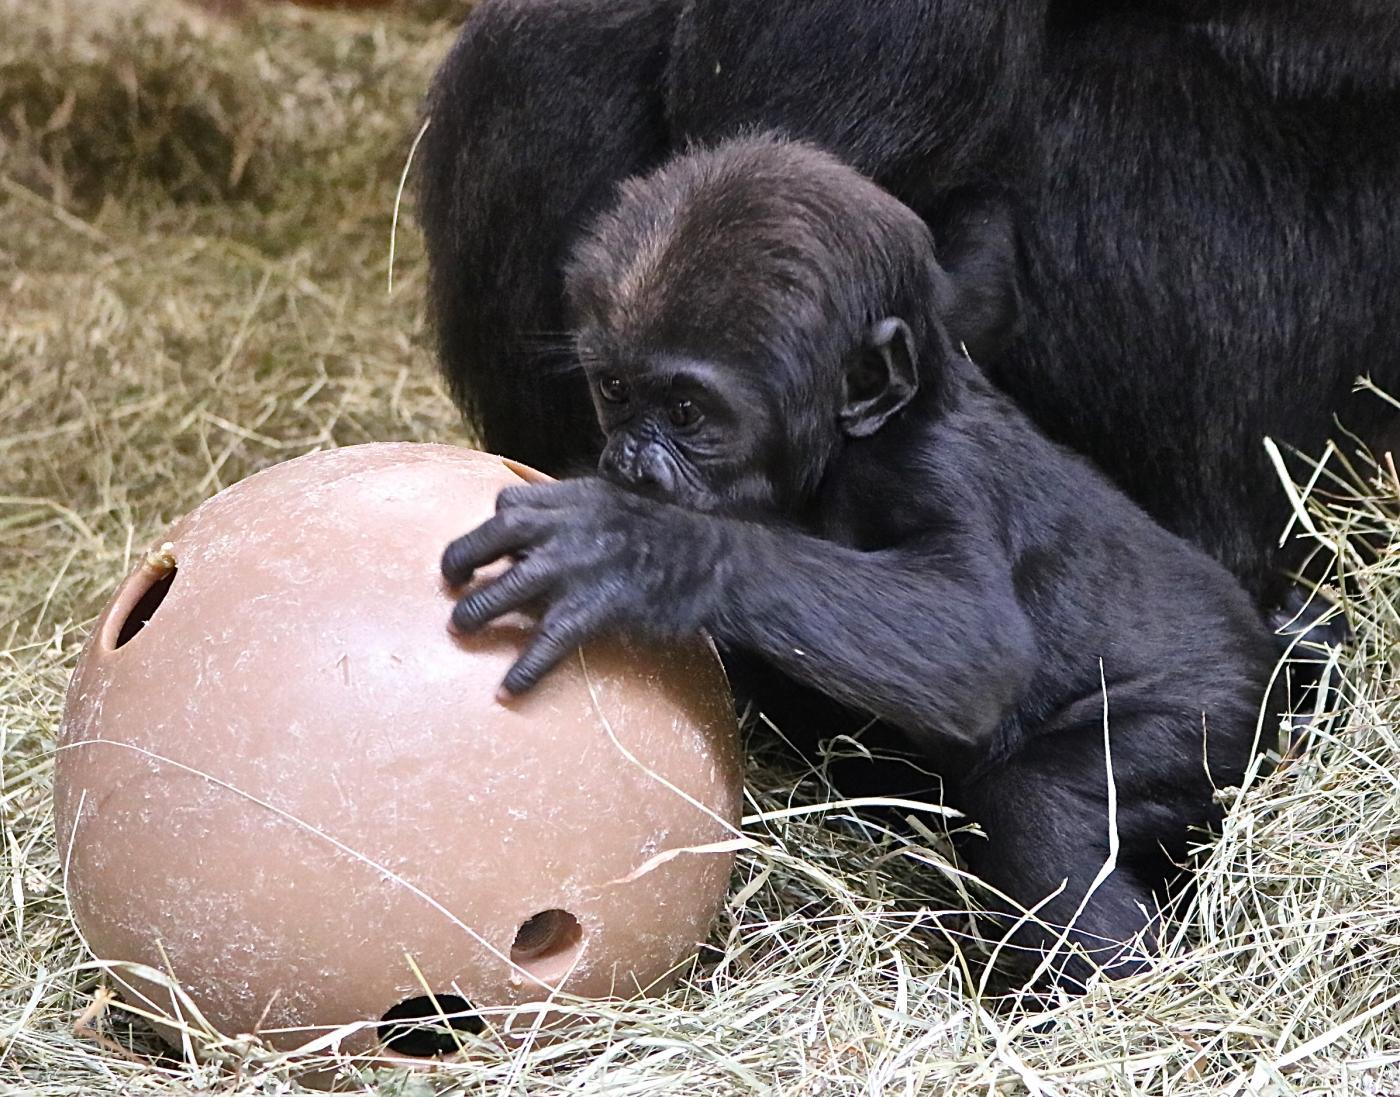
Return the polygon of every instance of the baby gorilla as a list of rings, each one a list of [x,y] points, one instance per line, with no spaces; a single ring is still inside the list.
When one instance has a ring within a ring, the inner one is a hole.
[[[465,632],[528,604],[543,611],[536,634],[503,683],[508,694],[527,690],[556,662],[602,630],[666,638],[709,631],[723,647],[896,729],[944,780],[945,795],[986,833],[961,845],[970,868],[1003,895],[1001,915],[1041,904],[1014,942],[1044,951],[1074,921],[1054,972],[1065,986],[1082,986],[1096,968],[1124,975],[1153,952],[1156,901],[1186,852],[1189,828],[1219,821],[1212,788],[1238,782],[1251,755],[1274,645],[1252,604],[1222,567],[1154,523],[1082,459],[1044,439],[959,348],[992,342],[1010,313],[1009,238],[991,215],[971,224],[938,263],[928,228],[904,205],[823,152],[760,136],[685,155],[622,188],[620,200],[579,242],[566,275],[578,346],[606,441],[598,477],[503,491],[496,516],[447,548],[443,573],[455,585],[503,555],[517,560],[505,574],[458,601],[452,624]],[[1117,867],[1093,889],[1110,853],[1110,796],[1105,754],[1106,719],[1116,788]]]

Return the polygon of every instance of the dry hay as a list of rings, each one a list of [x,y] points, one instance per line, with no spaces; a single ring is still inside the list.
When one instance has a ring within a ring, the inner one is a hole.
[[[0,1093],[294,1093],[286,1061],[251,1042],[199,1037],[212,1059],[200,1067],[162,1056],[149,1030],[106,997],[107,977],[83,952],[65,908],[49,810],[53,741],[63,690],[89,623],[139,544],[208,494],[264,465],[315,448],[378,439],[467,440],[435,379],[422,327],[422,253],[411,231],[402,238],[393,293],[384,289],[393,195],[428,75],[452,37],[437,0],[379,15],[321,15],[256,4],[241,21],[216,20],[164,0],[93,3],[0,0],[0,386]],[[1345,658],[1342,714],[1319,729],[1310,752],[1241,794],[1168,955],[1153,971],[1035,1016],[981,994],[977,953],[921,924],[920,913],[963,904],[940,838],[884,832],[840,806],[802,811],[828,794],[819,774],[794,774],[760,728],[749,776],[752,848],[742,853],[734,895],[710,953],[676,992],[657,1002],[605,1004],[565,1042],[512,1052],[473,1043],[470,1061],[433,1076],[362,1074],[364,1090],[381,1093],[1046,1093],[1379,1093],[1400,1091],[1400,808],[1397,664],[1400,660],[1400,486],[1392,463],[1372,464],[1343,435],[1300,501],[1293,533],[1338,551],[1358,644]]]

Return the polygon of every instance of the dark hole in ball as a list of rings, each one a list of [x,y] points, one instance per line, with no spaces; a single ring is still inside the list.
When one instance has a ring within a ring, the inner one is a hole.
[[[378,1027],[379,1038],[388,1050],[400,1055],[415,1057],[428,1057],[450,1054],[458,1050],[459,1044],[453,1030],[479,1035],[486,1027],[484,1020],[474,1012],[474,1007],[463,997],[451,994],[439,994],[434,997],[420,996],[404,1000],[385,1012]]]
[[[121,625],[114,644],[114,648],[120,648],[132,640],[148,623],[157,611],[168,593],[176,576],[178,568],[173,567],[153,581],[136,602]]]
[[[562,909],[551,909],[535,914],[520,926],[511,949],[511,960],[526,967],[531,962],[550,959],[565,954],[574,948],[582,940],[582,929],[576,917]]]

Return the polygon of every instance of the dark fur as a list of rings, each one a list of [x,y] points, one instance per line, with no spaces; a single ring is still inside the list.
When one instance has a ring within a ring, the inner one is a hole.
[[[654,165],[693,138],[714,139],[754,126],[775,127],[828,148],[874,177],[931,224],[950,270],[960,261],[943,243],[950,223],[973,224],[977,210],[1010,204],[1023,239],[1017,278],[1026,303],[1021,334],[1004,347],[973,347],[989,374],[1050,435],[1090,457],[1160,522],[1208,550],[1270,606],[1279,600],[1277,537],[1287,513],[1261,438],[1316,453],[1338,415],[1363,438],[1376,438],[1391,415],[1381,402],[1349,394],[1357,374],[1400,389],[1400,6],[1389,0],[1060,0],[763,0],[484,0],[471,15],[433,90],[421,193],[442,359],[456,394],[480,416],[487,446],[556,472],[595,460],[601,441],[560,336],[564,326],[560,266],[577,233],[610,199],[617,181]]]
[[[1072,940],[1086,952],[1055,963],[1066,985],[1082,986],[1097,963],[1117,975],[1136,969],[1153,949],[1152,911],[1185,852],[1189,828],[1218,821],[1212,788],[1238,782],[1251,755],[1273,644],[1249,598],[1224,568],[1156,524],[1081,458],[1045,439],[955,346],[949,332],[973,328],[1005,286],[994,247],[968,265],[985,280],[978,288],[936,263],[931,235],[911,211],[845,166],[810,147],[754,138],[690,154],[625,187],[619,205],[581,238],[567,280],[588,376],[597,388],[627,378],[627,405],[599,406],[611,446],[624,436],[675,467],[664,483],[641,462],[624,470],[627,487],[591,478],[503,493],[497,516],[448,548],[443,570],[455,584],[503,554],[525,555],[503,577],[463,597],[453,618],[466,631],[528,603],[545,607],[538,636],[506,680],[511,692],[528,688],[559,658],[602,629],[673,638],[708,629],[722,645],[897,731],[945,781],[948,797],[987,832],[962,846],[971,869],[1018,904],[1059,926],[1071,921],[1108,855],[1105,699],[1118,801],[1118,864],[1080,913]],[[713,488],[732,458],[696,425],[665,426],[671,390],[696,369],[709,383],[692,391],[708,415],[736,388],[745,394],[738,416],[723,414],[727,432],[769,463],[742,462],[765,480],[731,496]],[[1016,941],[1045,951],[1055,935],[1027,927]],[[911,365],[918,387],[898,385],[902,362]]]

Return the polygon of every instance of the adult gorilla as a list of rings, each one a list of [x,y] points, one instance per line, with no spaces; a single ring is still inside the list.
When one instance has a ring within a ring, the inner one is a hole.
[[[578,232],[613,198],[618,180],[653,167],[675,149],[753,127],[777,128],[832,150],[911,206],[935,231],[980,205],[1011,204],[1021,236],[1017,279],[1024,306],[1020,333],[1003,346],[972,347],[990,376],[1052,437],[1089,456],[1162,523],[1212,552],[1264,603],[1277,598],[1277,540],[1285,509],[1260,439],[1317,452],[1337,418],[1371,441],[1395,425],[1381,401],[1350,395],[1357,374],[1400,388],[1400,6],[1385,0],[1236,0],[607,0],[484,0],[471,15],[432,92],[421,198],[442,359],[457,398],[480,416],[487,446],[556,472],[596,460],[600,442],[582,374],[570,362],[559,270]]]

